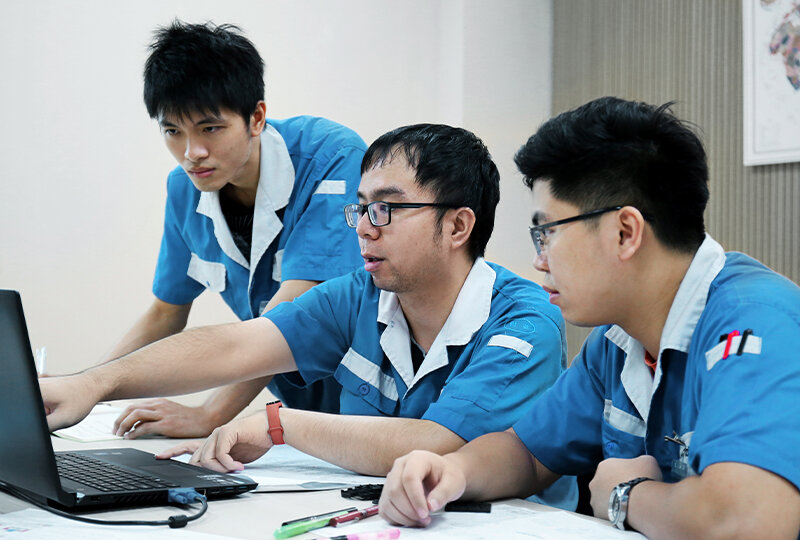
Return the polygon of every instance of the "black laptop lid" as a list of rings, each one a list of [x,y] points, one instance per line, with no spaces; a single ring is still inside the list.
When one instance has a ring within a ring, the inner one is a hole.
[[[0,290],[0,381],[0,481],[52,499],[64,501],[66,495],[62,489],[58,475],[45,416],[30,343],[19,293],[11,290]]]

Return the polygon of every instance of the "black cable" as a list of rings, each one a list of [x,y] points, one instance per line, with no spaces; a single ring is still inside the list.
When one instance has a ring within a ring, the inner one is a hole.
[[[148,521],[144,520],[102,520],[75,515],[49,506],[31,497],[25,493],[5,483],[0,483],[0,488],[15,496],[37,507],[62,517],[86,523],[102,525],[134,525],[157,526],[166,525],[172,528],[184,528],[188,522],[196,520],[206,513],[208,507],[207,498],[195,490],[190,488],[172,489],[168,490],[168,502],[172,504],[189,504],[193,502],[200,502],[202,506],[196,514],[189,516],[183,515],[174,515],[165,520]]]

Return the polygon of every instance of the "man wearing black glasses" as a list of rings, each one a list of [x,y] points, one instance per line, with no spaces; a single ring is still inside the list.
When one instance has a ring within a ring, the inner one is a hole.
[[[342,385],[339,415],[299,410],[272,403],[263,412],[217,429],[191,459],[216,470],[233,471],[266,452],[272,445],[285,443],[333,463],[366,474],[385,475],[396,458],[418,447],[441,453],[451,451],[484,433],[505,429],[519,419],[525,407],[555,381],[565,365],[563,321],[557,308],[549,304],[543,288],[481,258],[494,226],[495,209],[499,199],[499,173],[482,141],[466,130],[439,125],[419,125],[400,128],[382,136],[369,147],[362,163],[357,204],[346,205],[343,217],[358,235],[364,267],[352,274],[327,281],[290,303],[281,304],[256,320],[195,330],[167,339],[108,364],[71,377],[42,380],[41,387],[51,429],[77,422],[100,400],[190,392],[213,385],[297,370],[307,384],[331,375]],[[574,482],[567,479],[548,494],[546,501],[574,509],[577,499]],[[185,445],[164,453],[169,456],[197,449]]]
[[[546,122],[519,151],[515,159],[533,193],[533,238],[537,252],[535,266],[544,273],[545,289],[568,321],[584,326],[597,326],[568,370],[509,430],[480,437],[447,456],[418,451],[396,461],[383,492],[380,512],[391,522],[428,525],[432,512],[459,497],[482,500],[533,494],[563,475],[595,474],[589,485],[593,513],[620,528],[633,528],[652,538],[797,538],[800,531],[800,358],[800,287],[742,253],[728,253],[705,232],[703,215],[708,197],[706,156],[700,140],[665,107],[604,97]]]

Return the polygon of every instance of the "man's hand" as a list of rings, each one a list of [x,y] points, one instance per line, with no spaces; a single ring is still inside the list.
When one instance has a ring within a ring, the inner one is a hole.
[[[381,516],[391,523],[410,526],[427,526],[431,521],[430,513],[442,508],[446,503],[461,497],[466,487],[465,474],[452,458],[435,454],[431,452],[417,450],[397,459],[387,477],[379,504]]]
[[[591,504],[594,516],[603,519],[608,519],[608,507],[610,495],[613,488],[621,483],[640,477],[650,478],[661,482],[662,476],[657,460],[648,454],[631,459],[607,458],[598,465],[596,473],[589,485],[591,496]]]
[[[102,397],[97,394],[90,377],[83,375],[71,375],[73,376],[39,378],[40,389],[47,417],[48,426],[51,431],[74,425],[87,416],[94,406]]]
[[[116,420],[113,427],[114,433],[118,436],[123,436],[127,439],[132,439],[149,434],[158,434],[173,438],[192,438],[207,437],[215,426],[205,407],[187,407],[166,399],[158,398],[127,406]]]
[[[192,441],[187,441],[154,455],[158,459],[169,459],[186,454],[193,454],[202,446],[203,442],[194,440]]]
[[[273,445],[272,441],[267,432],[267,426],[266,411],[244,418],[235,420],[214,430],[211,435],[193,455],[189,462],[220,472],[237,472],[243,470],[244,464],[256,460],[270,449]]]

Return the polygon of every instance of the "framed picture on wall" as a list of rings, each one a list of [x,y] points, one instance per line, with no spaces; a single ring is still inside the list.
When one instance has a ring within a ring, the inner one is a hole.
[[[744,165],[759,165],[792,162],[800,162],[800,0],[743,0],[743,53]]]

